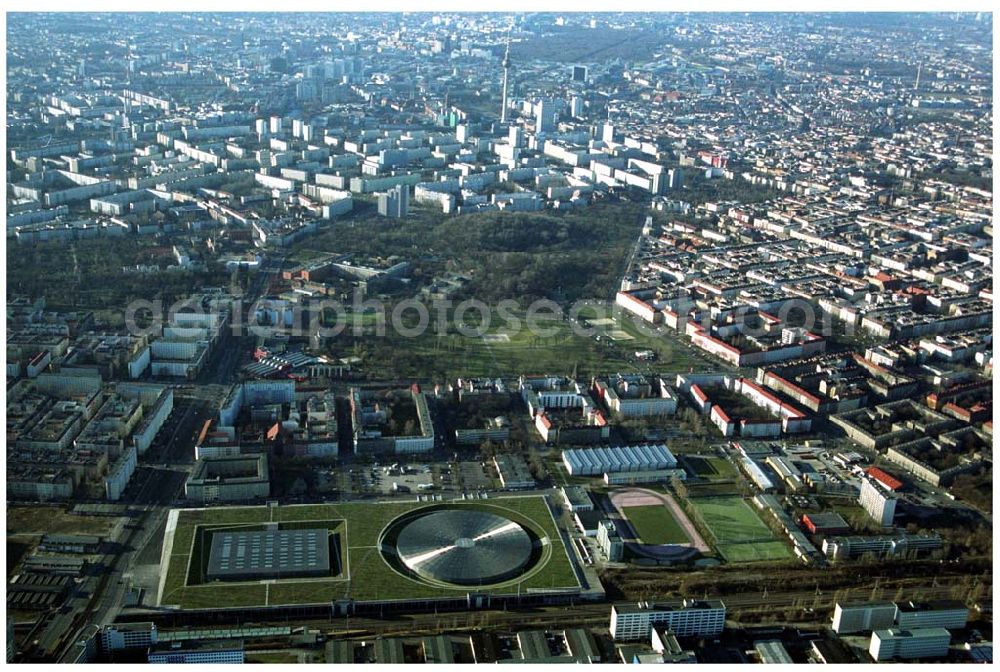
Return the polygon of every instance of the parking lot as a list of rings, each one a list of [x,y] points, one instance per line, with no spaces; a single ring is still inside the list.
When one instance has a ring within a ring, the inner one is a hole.
[[[460,489],[466,492],[472,492],[497,489],[497,485],[489,467],[484,467],[481,462],[471,461],[457,462],[453,464],[453,471],[457,477],[458,482],[457,484]]]
[[[472,460],[433,463],[407,462],[390,462],[391,456],[384,461],[367,464],[356,464],[319,469],[316,475],[315,494],[326,495],[338,492],[347,497],[362,495],[372,496],[450,494],[488,492],[500,489],[499,481],[491,465]]]
[[[397,464],[373,468],[372,474],[373,484],[376,491],[387,494],[400,493],[420,493],[435,490],[434,468],[429,465],[410,464],[404,465]]]

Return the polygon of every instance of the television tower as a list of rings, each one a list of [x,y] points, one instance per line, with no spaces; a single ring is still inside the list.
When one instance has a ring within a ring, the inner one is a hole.
[[[503,73],[503,82],[502,93],[501,112],[500,119],[501,123],[506,123],[507,119],[508,97],[508,86],[510,61],[509,56],[510,34],[508,30],[507,40],[504,57],[502,61]]]

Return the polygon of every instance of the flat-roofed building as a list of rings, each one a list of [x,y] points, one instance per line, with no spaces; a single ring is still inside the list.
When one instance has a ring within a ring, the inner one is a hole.
[[[157,629],[154,622],[138,622],[136,623],[118,623],[104,626],[101,631],[101,645],[104,652],[126,649],[145,648],[157,642]]]
[[[200,641],[168,642],[150,647],[147,658],[149,664],[169,664],[173,663],[194,664],[241,664],[245,662],[243,640],[221,640],[215,641]]]
[[[894,628],[873,631],[868,652],[874,660],[879,662],[895,659],[905,660],[923,658],[939,658],[947,655],[951,637],[949,631],[943,628],[903,629]]]
[[[895,622],[898,627],[906,629],[925,628],[935,628],[960,629],[966,626],[969,610],[962,602],[955,600],[937,600],[936,601],[896,603]]]
[[[321,528],[307,529],[272,529],[245,531],[225,530],[213,532],[207,574],[208,580],[252,580],[307,576],[326,576],[330,574],[329,531]]]
[[[862,478],[859,500],[860,505],[866,510],[871,518],[884,527],[892,526],[895,514],[896,498],[891,492],[886,491],[879,487],[870,478]]]
[[[624,553],[624,541],[619,535],[616,527],[613,521],[609,520],[602,520],[598,526],[596,534],[598,545],[607,560],[611,562],[617,562],[622,560]]]
[[[893,625],[895,621],[896,605],[891,602],[868,602],[853,604],[836,603],[832,624],[832,631],[842,635],[888,628]]]
[[[661,626],[654,626],[652,630],[650,643],[653,650],[662,657],[662,663],[681,664],[691,664],[698,662],[694,652],[683,648],[678,641],[676,636],[669,628]]]
[[[197,460],[194,468],[185,485],[185,495],[188,499],[198,502],[227,501],[242,501],[267,497],[270,493],[267,455],[261,454],[212,457],[208,457]]]
[[[564,500],[569,511],[573,512],[580,511],[590,511],[594,509],[594,504],[587,490],[580,486],[568,485],[561,488]]]
[[[762,664],[793,664],[794,662],[783,644],[778,640],[762,640],[754,643],[754,649]]]
[[[850,532],[850,528],[846,521],[838,514],[834,512],[825,512],[821,513],[812,513],[804,514],[802,518],[803,525],[813,534],[845,534]]]
[[[84,558],[49,555],[33,555],[24,559],[22,567],[25,571],[47,574],[59,574],[71,576],[82,576],[87,564]]]
[[[520,455],[503,454],[494,456],[494,464],[497,470],[503,488],[507,490],[528,489],[535,487],[536,482],[526,461]]]
[[[90,535],[77,535],[45,534],[39,545],[39,550],[58,553],[96,553],[100,548],[102,537]]]
[[[438,635],[436,636],[425,636],[422,640],[422,647],[424,658],[424,662],[430,664],[451,664],[455,663],[455,659],[454,648],[450,638],[445,635]]]
[[[915,535],[901,534],[893,536],[864,537],[860,536],[838,537],[828,537],[824,539],[822,549],[825,556],[832,561],[840,561],[870,555],[881,557],[899,557],[928,552],[942,548],[943,544],[941,537],[934,535]]]
[[[671,470],[677,468],[677,460],[665,445],[637,445],[639,446],[606,447],[587,449],[569,449],[563,451],[563,462],[569,475],[596,475],[608,473]]]
[[[712,637],[721,634],[724,628],[726,608],[723,602],[715,599],[707,600],[686,599],[678,601],[622,603],[613,605],[611,611],[610,632],[614,639],[623,641],[646,640],[650,638],[652,626],[665,625],[679,637],[693,636]]]

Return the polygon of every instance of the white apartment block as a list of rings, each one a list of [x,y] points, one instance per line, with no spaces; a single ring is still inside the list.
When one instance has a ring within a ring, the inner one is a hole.
[[[710,637],[720,635],[724,628],[726,607],[721,600],[684,600],[654,603],[646,602],[617,604],[612,606],[610,626],[611,636],[617,641],[649,640],[653,625],[662,625],[668,628],[678,637],[693,636]]]
[[[939,658],[947,655],[950,642],[950,632],[943,628],[930,628],[906,630],[895,628],[874,631],[870,642],[869,653],[874,660],[878,662],[895,659]]]
[[[908,629],[942,628],[951,629],[961,629],[966,626],[969,610],[965,605],[956,600],[941,600],[924,603],[900,603],[896,605],[895,622],[899,628]]]
[[[151,622],[142,622],[138,623],[127,623],[104,626],[101,632],[101,641],[102,649],[106,652],[125,649],[140,648],[146,648],[157,642],[157,629],[155,624]]]
[[[871,518],[884,527],[892,527],[895,512],[896,500],[893,494],[885,491],[867,478],[863,478],[859,498],[860,505],[867,511]]]
[[[869,602],[849,605],[836,604],[832,624],[832,630],[839,634],[847,634],[877,630],[892,627],[895,621],[896,605],[891,602]]]

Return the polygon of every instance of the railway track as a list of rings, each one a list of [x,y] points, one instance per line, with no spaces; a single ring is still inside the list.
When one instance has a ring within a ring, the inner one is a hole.
[[[296,621],[296,625],[319,630],[331,639],[356,639],[368,637],[408,637],[487,630],[518,630],[568,626],[609,627],[611,603],[589,603],[572,606],[524,610],[456,612],[417,614],[384,619],[357,617],[342,617]],[[895,587],[821,591],[809,590],[712,596],[725,601],[729,618],[739,623],[741,613],[764,609],[801,608],[832,609],[834,601],[845,599],[857,600],[936,599],[960,598],[961,584],[944,586],[914,586],[900,589]]]

